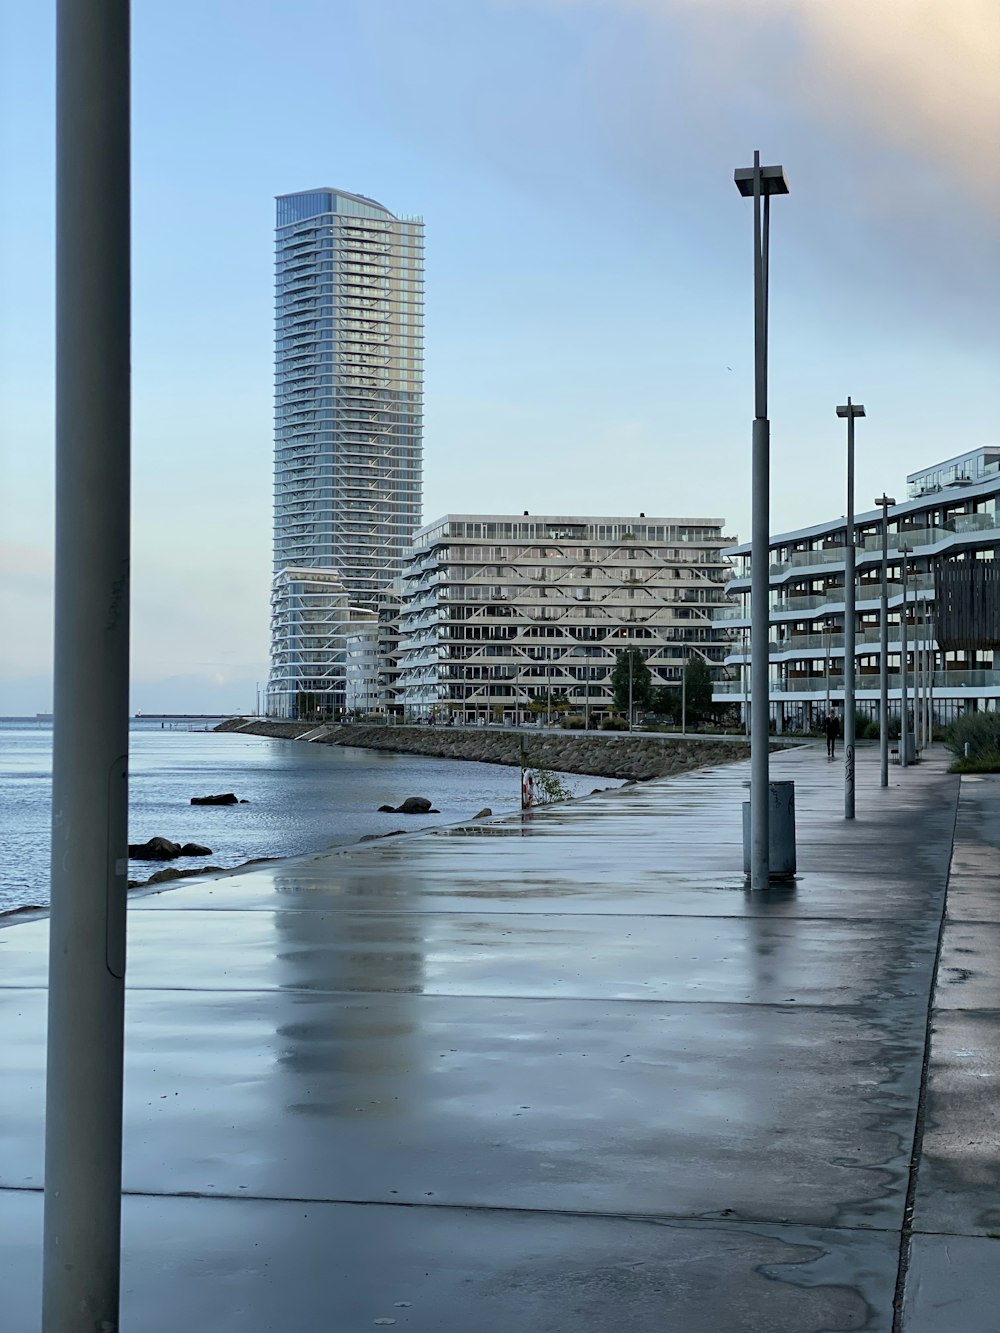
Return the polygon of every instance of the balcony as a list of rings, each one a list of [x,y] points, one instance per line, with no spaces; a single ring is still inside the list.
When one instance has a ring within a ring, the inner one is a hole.
[[[937,694],[967,691],[994,690],[1000,688],[1000,670],[982,669],[953,669],[933,672],[933,689]],[[807,676],[791,677],[779,682],[771,682],[769,693],[772,698],[790,694],[808,694],[825,695],[827,690],[825,673]],[[855,691],[857,695],[876,696],[880,689],[879,672],[858,674],[855,678]],[[713,682],[713,694],[743,696],[745,688],[741,679]],[[845,690],[841,673],[831,673],[829,686],[832,696],[842,695]],[[902,673],[889,673],[888,686],[890,692],[901,692]],[[912,692],[915,688],[916,676],[912,671],[907,674],[907,689]]]

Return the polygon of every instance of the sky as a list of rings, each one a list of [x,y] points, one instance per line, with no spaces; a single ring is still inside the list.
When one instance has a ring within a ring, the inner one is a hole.
[[[733,169],[761,159],[784,165],[792,192],[772,204],[770,390],[773,531],[820,522],[845,512],[845,438],[834,408],[850,395],[868,409],[856,435],[858,509],[883,492],[905,494],[905,473],[984,443],[1000,443],[1000,153],[1000,6],[993,0],[253,0],[175,0],[133,5],[133,708],[156,711],[249,709],[266,677],[271,544],[274,195],[323,185],[365,194],[427,223],[424,521],[450,511],[692,516],[725,518],[727,534],[749,537],[752,395],[752,208],[733,187]],[[0,0],[0,714],[44,712],[51,706],[53,534],[54,3]]]

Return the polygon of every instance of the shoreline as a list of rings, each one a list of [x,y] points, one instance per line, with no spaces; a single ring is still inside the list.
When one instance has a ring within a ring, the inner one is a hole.
[[[522,739],[529,766],[582,776],[603,777],[623,783],[645,782],[745,759],[750,751],[743,737],[681,736],[675,733],[584,733],[557,729],[528,733],[515,730],[342,724],[318,728],[312,724],[265,721],[236,717],[227,719],[209,730],[224,733],[236,732],[271,739],[294,740],[454,760],[520,767]],[[148,879],[129,882],[128,895],[164,891],[196,879],[208,879],[250,873],[261,865],[346,851],[387,838],[435,831],[426,827],[364,835],[308,852],[251,858],[232,867],[209,866],[178,870],[157,881],[154,877],[176,869],[168,864],[152,872]],[[49,904],[16,906],[0,912],[0,929],[48,914]],[[510,811],[479,821],[482,825],[519,814]],[[475,821],[466,818],[437,828],[462,828]],[[583,800],[596,793],[590,791],[572,799]],[[779,741],[772,748],[788,748]]]
[[[155,878],[164,871],[155,871],[148,880],[128,882],[127,899],[179,888],[196,879],[219,879],[252,873],[261,868],[350,852],[389,839],[441,833],[472,826],[487,827],[500,821],[523,817],[526,812],[515,809],[479,819],[465,818],[446,824],[409,829],[396,829],[377,834],[366,834],[342,843],[334,842],[316,850],[281,856],[265,856],[252,858],[233,867],[210,866],[181,870],[162,879]],[[49,914],[50,904],[20,906],[0,911],[0,929],[26,921],[39,919]],[[527,813],[532,816],[567,803],[587,800],[593,796],[620,791],[636,783],[627,781],[616,787],[602,788],[547,805],[539,805]]]
[[[282,739],[518,767],[543,768],[553,772],[636,781],[676,775],[699,768],[744,760],[750,755],[746,738],[668,733],[585,732],[555,728],[534,731],[438,726],[347,724],[316,725],[308,723],[267,721],[231,717],[213,730]],[[773,748],[785,748],[778,740]]]

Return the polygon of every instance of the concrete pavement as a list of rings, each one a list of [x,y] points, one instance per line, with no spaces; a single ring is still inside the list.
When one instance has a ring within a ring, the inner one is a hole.
[[[126,1094],[123,1328],[162,1333],[186,1325],[219,1333],[336,1333],[390,1323],[422,1333],[636,1329],[763,1333],[891,1329],[902,1258],[907,1332],[996,1328],[974,1317],[997,1306],[989,1232],[996,1203],[992,1146],[979,1132],[997,1072],[996,934],[993,781],[962,813],[940,985],[962,1005],[939,1004],[926,1079],[925,1044],[960,785],[939,758],[900,773],[880,792],[876,752],[861,751],[857,823],[842,821],[842,767],[805,748],[773,756],[772,777],[796,780],[800,875],[794,887],[751,896],[741,878],[740,812],[748,766],[736,764],[623,789],[521,818],[388,840],[138,897],[131,905]],[[40,1263],[46,921],[0,930],[0,1273],[4,1333],[35,1333]],[[980,1290],[963,1292],[953,1259],[957,1242],[968,1249]],[[970,1302],[965,1321],[944,1318],[935,1301]]]

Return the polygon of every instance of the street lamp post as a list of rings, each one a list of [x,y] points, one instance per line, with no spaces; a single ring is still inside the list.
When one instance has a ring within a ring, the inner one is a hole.
[[[629,675],[628,710],[628,731],[631,733],[633,729],[633,650],[630,648],[626,650],[628,653]]]
[[[880,598],[880,785],[884,788],[888,787],[889,738],[888,733],[888,578],[887,574],[888,554],[888,509],[895,506],[896,500],[884,494],[874,502],[882,511],[882,552]]]
[[[924,747],[924,599],[918,593],[913,602],[913,746],[918,754],[923,753]]]
[[[904,768],[908,766],[908,693],[907,676],[908,654],[907,611],[907,560],[909,549],[905,542],[901,542],[899,547],[902,561],[902,604],[900,618],[901,709],[900,754],[900,765]]]
[[[836,406],[837,417],[847,419],[847,495],[845,565],[844,662],[844,744],[845,766],[844,816],[848,820],[855,819],[855,657],[856,635],[856,557],[854,511],[854,425],[856,418],[866,416],[864,405],[856,404],[848,397],[846,404]]]
[[[752,442],[751,616],[751,786],[750,809],[750,889],[766,890],[770,881],[769,806],[769,427],[767,406],[769,215],[770,196],[788,194],[788,184],[782,166],[761,166],[759,152],[755,150],[753,167],[737,169],[733,178],[742,197],[753,198],[755,402]]]

